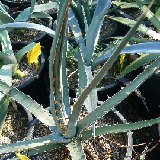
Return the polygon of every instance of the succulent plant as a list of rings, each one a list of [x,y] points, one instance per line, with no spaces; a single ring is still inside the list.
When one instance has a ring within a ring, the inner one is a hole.
[[[149,67],[145,70],[135,79],[110,98],[102,103],[101,106],[97,106],[97,96],[96,87],[111,66],[120,54],[121,53],[131,53],[133,54],[138,52],[149,53],[160,53],[160,49],[154,45],[158,46],[159,42],[137,44],[137,45],[126,46],[129,40],[130,40],[142,21],[145,17],[148,10],[143,13],[124,38],[117,44],[111,44],[111,49],[106,48],[103,52],[99,53],[99,56],[94,56],[95,52],[95,48],[97,44],[100,30],[103,19],[107,12],[110,8],[111,4],[111,0],[98,0],[95,7],[93,16],[90,23],[85,18],[87,14],[78,0],[73,2],[78,6],[80,4],[83,14],[85,27],[85,35],[80,31],[82,31],[79,27],[78,21],[75,17],[70,7],[71,1],[69,0],[59,0],[59,8],[56,32],[46,27],[33,24],[29,24],[26,22],[15,22],[8,24],[4,24],[0,25],[0,33],[4,32],[4,30],[16,27],[17,28],[21,27],[32,28],[44,31],[53,37],[53,43],[50,51],[49,64],[50,92],[50,113],[39,104],[27,95],[24,94],[17,89],[11,86],[7,82],[0,79],[0,92],[4,96],[1,98],[0,109],[5,112],[1,113],[1,121],[3,121],[7,111],[6,110],[7,106],[6,97],[13,99],[22,105],[43,123],[48,126],[52,132],[50,135],[42,137],[6,145],[0,146],[0,154],[10,153],[12,152],[23,151],[22,154],[26,154],[29,156],[60,147],[66,145],[70,152],[72,158],[78,160],[86,159],[81,143],[83,141],[92,137],[109,133],[125,132],[153,125],[160,122],[160,118],[145,121],[141,121],[129,124],[120,124],[108,126],[102,126],[100,127],[93,125],[95,121],[102,117],[127,97],[135,90],[160,67],[160,58],[159,56],[151,63]],[[69,102],[68,89],[66,70],[66,54],[68,47],[67,48],[68,28],[68,24],[69,24],[78,46],[77,50],[73,48],[76,57],[78,61],[78,69],[79,77],[77,98],[72,110]],[[103,60],[104,64],[96,76],[92,76],[92,71],[94,66],[102,62]],[[79,117],[83,104],[86,107],[89,113],[86,117],[80,120]],[[145,50],[145,44],[150,50]],[[153,0],[148,8],[152,7]]]

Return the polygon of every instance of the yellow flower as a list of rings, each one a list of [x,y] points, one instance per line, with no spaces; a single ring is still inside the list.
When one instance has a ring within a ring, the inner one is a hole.
[[[121,71],[123,69],[124,65],[124,61],[126,54],[121,54],[120,57],[120,61]]]
[[[41,53],[41,47],[40,43],[37,43],[32,49],[32,50],[27,53],[28,63],[29,64],[30,64],[34,63],[36,67],[36,71],[37,70],[39,66],[38,59],[38,58]]]
[[[20,160],[31,160],[31,159],[24,155],[23,155],[19,152],[17,152],[16,155]]]

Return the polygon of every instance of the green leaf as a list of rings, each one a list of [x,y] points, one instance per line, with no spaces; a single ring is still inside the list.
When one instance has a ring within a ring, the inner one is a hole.
[[[25,15],[30,14],[30,8],[31,7],[27,8],[22,12],[19,14],[15,20],[15,22],[21,22],[19,21],[24,22],[28,20],[28,17]],[[35,10],[30,16],[30,18],[51,18],[51,16],[45,12],[37,12],[39,11],[35,12]]]
[[[78,44],[79,44],[80,49],[83,55],[83,57],[85,57],[86,51],[85,43],[83,38],[82,36],[82,32],[80,28],[78,20],[77,20],[75,15],[74,14],[70,8],[69,10],[69,24],[74,35],[75,39],[77,43]]]
[[[99,83],[106,73],[113,64],[118,57],[122,49],[126,46],[128,42],[135,32],[136,30],[139,26],[142,21],[145,17],[145,14],[142,14],[137,21],[135,25],[131,28],[127,34],[123,39],[120,44],[119,44],[111,57],[106,61],[101,69],[96,75],[91,82],[83,91],[77,100],[73,107],[73,110],[71,116],[70,116],[68,125],[68,129],[66,133],[65,137],[74,137],[77,132],[76,124],[81,110],[83,104],[85,100],[89,94],[92,90],[92,89],[96,87],[98,83]],[[93,113],[94,111],[89,114],[89,115]],[[94,121],[91,122],[94,123]]]
[[[84,118],[77,123],[78,130],[77,133],[79,133],[87,127],[93,123],[98,119],[100,118],[107,113],[114,107],[117,105],[127,97],[135,90],[146,80],[160,67],[160,56],[156,61],[151,64],[146,70],[139,75],[129,84],[124,88],[110,98],[106,101],[99,107],[94,110],[94,111],[89,114]]]
[[[2,48],[2,52],[3,52],[9,55],[14,55],[14,54],[12,50],[11,42],[8,34],[8,31],[3,31],[1,32],[0,33],[0,37]],[[0,26],[3,25],[3,24],[0,20]]]
[[[66,60],[67,46],[67,38],[65,38],[65,41],[62,54],[62,72],[61,76],[62,84],[61,83],[62,89],[62,103],[64,107],[63,113],[64,112],[67,112],[65,113],[64,114],[64,115],[67,114],[68,117],[67,118],[71,115],[71,109],[69,101],[69,94],[68,89],[67,74]]]
[[[51,36],[52,37],[54,37],[55,33],[55,31],[53,31],[53,30],[49,28],[44,26],[44,25],[37,24],[25,22],[13,22],[15,23],[11,23],[0,25],[0,31],[7,30],[5,29],[20,28],[25,28],[34,29],[45,32]]]
[[[42,146],[48,144],[61,143],[61,144],[65,143],[69,143],[71,141],[68,139],[66,139],[60,136],[59,134],[55,133],[56,134],[52,134],[48,136],[37,138],[36,138],[32,140],[27,140],[19,142],[6,145],[0,146],[0,154],[14,152],[21,150],[21,151],[23,150],[27,150],[33,148]]]
[[[5,95],[6,94],[10,91],[9,90],[5,91],[7,90],[3,90],[3,87],[1,88],[2,90],[2,92],[0,89],[0,133],[2,129],[4,124],[5,119],[7,114],[8,106],[9,102]],[[0,79],[2,82],[3,84],[3,82],[9,85],[10,87],[12,84],[12,65],[3,65],[0,70]],[[1,84],[0,86],[1,87]]]
[[[135,3],[133,2],[129,3],[125,2],[113,1],[112,4],[114,4],[119,7],[123,9],[130,8],[139,8],[139,6]]]
[[[126,53],[154,53],[152,54],[156,53],[160,53],[160,42],[147,42],[145,43],[141,43],[128,46],[127,46],[123,49],[121,53],[123,54]]]
[[[31,3],[31,7],[28,8],[21,12],[20,13],[15,20],[15,22],[22,21],[27,21],[30,17],[33,12],[35,4],[36,4],[36,0],[32,0]]]
[[[36,44],[36,43],[33,42],[24,47],[15,54],[16,57],[18,62],[18,64],[27,52],[31,51]]]
[[[160,56],[160,54],[151,54],[147,55],[149,54],[145,55],[144,54],[142,55],[129,65],[120,73],[120,76],[123,76],[133,71],[134,70],[135,70],[141,66],[142,66],[147,63],[151,61],[156,59],[156,58]]]
[[[120,41],[121,40],[118,40],[116,41],[111,44],[101,52],[96,55],[98,56],[94,55],[92,62],[92,69],[94,69],[96,65],[97,65],[103,62],[109,57],[110,57],[115,50],[115,48],[119,45]]]
[[[126,124],[120,124],[108,126],[97,127],[95,130],[95,135],[98,136],[107,134],[116,133],[121,133],[130,131],[140,129],[142,128],[151,126],[155,124],[160,123],[160,118],[157,118],[155,119],[143,121],[139,121],[134,123]],[[92,130],[90,130],[92,129],[85,131],[81,133],[81,135],[80,140],[82,141],[87,140],[93,136],[92,134]]]
[[[8,107],[9,101],[5,98],[7,97],[3,97],[1,100],[1,95],[2,95],[0,91],[0,133],[1,135],[1,131],[2,131],[6,116],[7,116]]]
[[[53,120],[53,118],[50,113],[46,110],[39,104],[30,97],[19,91],[17,90],[19,89],[9,87],[7,84],[1,81],[0,82],[0,91],[5,94],[7,94],[10,90],[10,92],[9,96],[15,100],[23,106],[33,114],[43,123],[48,126],[55,126],[55,124]]]
[[[82,55],[82,54],[78,48],[77,52],[75,51],[76,58],[78,59],[78,75],[79,73],[78,78],[78,90],[79,94],[78,97],[80,95],[82,91],[87,85],[87,76],[85,70],[85,66],[84,61]]]
[[[0,4],[0,22],[1,20],[3,24],[4,23],[13,22],[13,18],[9,15],[6,9],[6,6],[1,3]]]
[[[120,54],[132,54],[139,53],[154,54],[159,54],[160,52],[160,42],[145,42],[147,43],[132,44],[134,45],[127,46],[122,50]],[[111,49],[109,46],[108,50],[106,49],[103,51],[101,52],[99,57],[94,58],[92,66],[93,68],[100,63],[104,62],[107,59],[112,55],[115,49],[118,44],[113,44],[115,45],[111,45]]]
[[[1,11],[0,12],[0,19],[4,25],[6,23],[10,23],[14,22],[14,19],[9,15],[8,14]]]
[[[144,4],[148,4],[152,1],[150,0],[142,0],[140,1]],[[160,1],[159,0],[155,0],[154,4],[159,5]]]
[[[3,4],[2,3],[0,0],[0,10],[4,12],[4,13],[8,11],[7,10],[9,9],[9,7]]]
[[[9,91],[10,93],[11,87],[8,86],[5,82],[1,81],[1,78],[0,81],[0,93],[1,91],[4,95],[8,94]]]
[[[84,60],[87,66],[90,66],[91,61],[92,57],[92,56],[94,53],[95,48],[98,42],[98,40],[99,36],[102,23],[102,22],[107,11],[110,7],[111,5],[111,1],[109,0],[99,0],[94,13],[94,16],[93,16],[91,24],[89,26],[88,30],[86,34],[86,53],[87,53],[84,58]]]
[[[12,86],[12,65],[3,65],[0,70],[0,80],[7,84],[7,85]]]
[[[53,95],[54,91],[53,84],[54,84],[53,79],[53,63],[55,59],[54,59],[56,55],[56,53],[57,45],[59,41],[60,35],[64,21],[64,19],[66,15],[66,10],[67,10],[69,6],[68,5],[68,0],[64,0],[64,1],[60,3],[60,8],[61,6],[60,11],[61,11],[58,17],[58,21],[56,31],[55,36],[53,40],[52,46],[50,50],[49,65],[49,71],[50,87],[50,111],[51,111],[56,124],[58,125],[59,123],[57,120],[56,112],[55,108],[54,99],[54,93]]]
[[[84,105],[85,103],[85,106],[89,113],[93,111],[97,106],[97,99],[98,101],[97,95],[97,91],[95,87],[93,90],[92,88],[92,90],[86,99]],[[91,65],[90,67],[85,66],[85,70],[87,77],[87,85],[89,85],[93,78],[91,69]],[[83,75],[82,76],[83,78]]]
[[[31,16],[31,18],[37,18],[42,19],[40,18],[49,19],[47,20],[52,21],[52,18],[48,13],[44,12],[34,12]]]
[[[58,9],[59,5],[57,2],[48,2],[50,3],[38,4],[40,5],[35,5],[33,12],[42,12],[47,11],[53,9]]]
[[[72,10],[70,8],[69,11],[69,16],[68,21],[69,19],[69,24],[71,28],[75,38],[77,39],[75,40],[80,39],[78,38],[82,36],[81,29],[80,29],[78,21],[75,16]]]
[[[21,22],[19,21],[23,22],[27,21],[31,13],[30,11],[30,7],[23,10],[23,11],[19,13],[17,17],[15,18],[14,22]]]
[[[79,25],[81,29],[81,31],[84,31],[84,16],[82,10],[82,1],[81,0],[77,0],[76,4],[75,2],[72,2],[71,5],[72,6],[70,6],[75,15],[75,17],[78,21]]]
[[[158,18],[149,10],[146,15],[147,17],[156,28],[160,31],[160,22]],[[138,1],[138,3],[137,3],[142,11],[145,12],[145,11],[147,7],[145,5],[144,6],[142,2]]]
[[[10,96],[20,104],[26,108],[28,110],[43,123],[48,126],[55,126],[55,124],[53,118],[50,113],[46,110],[39,104],[30,97],[19,91],[17,90],[19,89],[13,88],[10,93]]]
[[[43,146],[37,147],[33,149],[28,150],[28,151],[22,153],[29,155],[30,156],[38,154],[44,152],[48,152],[52,150],[60,148],[64,146],[64,144],[60,144],[57,143],[53,144],[44,144]]]
[[[82,147],[82,145],[80,141],[74,141],[70,143],[67,145],[68,150],[69,149],[71,157],[73,160],[86,160],[86,155],[85,157],[84,151]]]
[[[137,30],[138,31],[144,34],[151,36],[152,38],[156,40],[160,40],[160,34],[150,28],[146,27],[145,25],[141,24]],[[136,23],[136,21],[128,19],[129,18],[115,17],[109,17],[112,19],[128,26],[131,27]]]

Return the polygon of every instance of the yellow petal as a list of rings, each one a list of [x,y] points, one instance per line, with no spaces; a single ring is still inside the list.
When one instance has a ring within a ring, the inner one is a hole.
[[[38,58],[41,53],[41,47],[40,43],[37,43],[33,48],[32,50],[27,53],[28,63],[30,64],[35,63],[37,68],[38,64],[37,66],[38,62]]]
[[[24,155],[23,155],[19,152],[17,152],[16,155],[20,160],[31,160],[31,159]]]
[[[120,63],[121,69],[123,69],[125,56],[127,55],[123,54],[121,55],[120,56]]]

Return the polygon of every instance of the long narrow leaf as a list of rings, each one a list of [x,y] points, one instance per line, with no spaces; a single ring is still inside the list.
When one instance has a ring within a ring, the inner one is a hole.
[[[67,45],[67,38],[63,48],[62,59],[62,75],[61,80],[62,78],[62,85],[61,83],[62,89],[62,101],[64,106],[64,110],[69,118],[70,114],[71,114],[71,110],[69,102],[69,94],[68,89],[67,76],[66,61]]]
[[[85,103],[85,106],[89,113],[93,111],[97,106],[97,98],[98,100],[97,95],[97,91],[95,87],[90,93],[86,99],[84,105]],[[90,67],[88,67],[86,65],[85,70],[87,77],[87,85],[89,85],[93,78],[91,69],[91,65]]]
[[[79,94],[78,97],[80,95],[82,91],[87,85],[87,76],[85,70],[85,64],[83,59],[82,54],[79,49],[78,50],[75,54],[76,54],[76,58],[78,59],[78,75],[79,73],[78,78],[78,90]]]
[[[69,19],[69,24],[73,33],[75,38],[76,38],[77,44],[79,39],[81,37],[82,37],[81,29],[80,29],[78,21],[75,16],[72,10],[70,8],[69,10],[69,17],[68,21]]]
[[[0,91],[0,132],[1,132],[5,121],[6,115],[7,117],[8,106],[9,102],[6,95],[7,94],[9,90],[7,92],[4,90],[5,91]],[[0,80],[10,86],[12,86],[12,65],[3,65],[0,70]],[[0,86],[1,88],[1,84]],[[3,90],[3,86],[2,89]]]
[[[141,15],[134,26],[133,26],[121,42],[113,54],[103,66],[101,69],[93,79],[90,84],[86,87],[79,97],[76,103],[74,104],[73,111],[70,117],[68,126],[68,130],[65,136],[66,137],[71,137],[75,136],[76,132],[77,132],[75,127],[83,104],[85,100],[89,94],[92,90],[92,89],[96,87],[97,85],[101,80],[105,74],[109,69],[117,58],[122,49],[126,46],[126,45],[137,29],[141,22],[144,18],[145,17],[145,13]],[[147,7],[150,8],[152,6],[153,2],[153,0],[152,0],[151,4]]]
[[[89,3],[89,1],[83,1],[82,4],[82,10],[83,16],[85,27],[85,31],[86,33],[88,29],[88,25],[90,25],[92,20],[91,15],[91,7]]]
[[[42,146],[31,149],[28,151],[22,153],[26,154],[30,156],[35,155],[36,155],[43,152],[49,152],[49,151],[63,147],[65,144],[61,143],[63,144],[59,143],[56,143],[52,144],[46,144]]]
[[[69,24],[74,35],[75,39],[77,43],[78,44],[79,44],[81,52],[82,52],[83,56],[84,57],[85,57],[86,51],[85,43],[83,37],[82,36],[82,32],[79,25],[78,21],[75,16],[72,10],[70,8],[69,10]]]
[[[132,2],[133,3],[123,2],[117,1],[113,1],[112,4],[114,4],[119,7],[123,9],[130,8],[139,8],[139,7],[136,3]]]
[[[0,92],[4,94],[5,95],[7,95],[9,93],[12,88],[8,86],[5,82],[1,81],[1,78],[0,81]]]
[[[47,19],[48,21],[48,18],[51,22],[52,18],[48,13],[44,12],[35,12],[31,14],[33,15],[30,16],[30,18],[34,18],[41,19],[42,18],[43,19]]]
[[[51,134],[51,135],[43,137],[32,139],[34,140],[28,140],[20,142],[10,144],[6,145],[0,146],[0,154],[14,152],[21,150],[26,150],[37,147],[42,146],[47,144],[62,143],[62,144],[64,143],[68,143],[71,141],[67,139],[65,139],[58,134]]]
[[[136,89],[147,79],[160,67],[160,58],[159,58],[143,72],[139,75],[138,75],[136,79],[131,82],[130,84],[114,95],[106,101],[99,107],[97,108],[83,119],[79,121],[77,125],[78,127],[78,132],[79,134],[82,130],[90,125],[105,114],[109,112],[111,109],[117,105],[127,97]]]
[[[116,133],[121,133],[130,131],[140,129],[142,128],[151,126],[155,124],[160,123],[160,118],[157,118],[155,119],[143,121],[139,121],[134,123],[126,124],[120,124],[108,126],[97,127],[95,130],[95,135],[98,136],[107,134]],[[86,140],[92,137],[93,136],[92,134],[92,130],[88,130],[83,132],[82,133],[82,134],[80,138],[82,141],[85,140]]]
[[[51,36],[52,37],[54,37],[55,33],[55,31],[53,31],[53,30],[49,28],[44,26],[44,25],[37,24],[25,22],[13,22],[15,23],[11,23],[0,25],[0,31],[7,30],[5,29],[20,28],[25,28],[34,29],[45,32]]]
[[[10,97],[11,97],[15,100],[22,105],[33,114],[43,123],[49,126],[55,126],[55,124],[52,117],[41,105],[36,102],[31,98],[23,93],[19,91],[17,90],[19,89],[9,87],[7,84],[1,81],[0,82],[0,91],[5,94],[7,94],[10,90]]]
[[[9,55],[14,55],[14,54],[12,50],[11,42],[8,34],[8,31],[3,31],[1,32],[0,33],[0,37],[2,48],[2,52],[3,52]],[[4,25],[3,24],[0,20],[0,25]]]
[[[22,58],[23,58],[26,53],[33,49],[33,47],[37,44],[33,42],[24,47],[15,54],[16,57],[18,62],[20,62]]]
[[[84,151],[82,147],[82,145],[80,141],[76,141],[69,143],[67,146],[68,150],[69,148],[70,154],[73,160],[86,160],[86,155],[85,157]]]
[[[160,34],[150,28],[146,27],[145,25],[141,24],[137,30],[138,31],[144,34],[151,36],[152,38],[156,40],[160,40]],[[130,27],[134,27],[133,26],[136,22],[136,21],[128,19],[129,18],[115,17],[109,17],[112,19],[126,25]]]
[[[65,144],[61,143],[52,143],[50,144],[45,144],[42,146],[41,146],[27,150],[28,151],[23,151],[22,153],[23,155],[27,155],[28,157],[39,154],[44,152],[48,152],[52,150],[53,152],[54,149],[58,149],[65,146]],[[19,160],[19,158],[15,157],[15,158],[10,159],[12,160]]]
[[[20,12],[20,13],[15,20],[15,22],[22,21],[27,21],[30,17],[33,12],[35,4],[36,4],[36,0],[32,0],[31,3],[31,8],[30,6],[28,10],[28,8],[26,9],[22,12]]]
[[[42,12],[47,11],[53,9],[58,9],[59,5],[58,2],[54,1],[56,2],[51,2],[37,5],[35,5],[33,12]]]
[[[52,114],[56,124],[59,125],[59,122],[57,120],[54,101],[54,94],[53,96],[54,91],[53,84],[54,86],[53,77],[53,64],[54,58],[55,60],[57,46],[59,39],[60,34],[63,24],[64,17],[66,16],[66,11],[67,11],[69,7],[68,4],[68,0],[65,0],[62,4],[62,2],[60,3],[61,9],[61,10],[60,14],[58,18],[58,22],[56,30],[55,37],[53,41],[52,46],[50,50],[49,65],[49,71],[50,87],[50,110]]]
[[[160,56],[160,54],[146,55],[142,54],[144,55],[142,55],[137,59],[125,68],[120,74],[120,76],[123,76],[133,71],[134,70],[135,70],[141,66],[142,66],[147,63],[151,61],[156,59],[156,58]]]
[[[0,80],[6,83],[7,85],[12,86],[12,65],[3,65],[0,70]]]
[[[132,54],[139,53],[154,54],[159,54],[160,52],[160,42],[145,42],[147,43],[143,43],[135,44],[130,46],[126,46],[121,52],[120,54],[128,54],[126,53]],[[106,50],[106,55],[105,52],[101,55],[103,56],[101,56],[94,58],[93,62],[92,67],[94,67],[98,64],[103,62],[107,59],[113,54],[114,50],[114,49],[107,51]]]
[[[147,17],[156,28],[160,31],[160,22],[158,18],[149,10],[147,14],[146,15]],[[137,3],[142,11],[144,12],[145,11],[147,7],[144,5],[143,6],[143,2],[142,4],[139,0],[138,3]]]
[[[53,151],[54,149],[58,149],[62,147],[64,147],[65,144],[61,143],[63,144],[59,143],[56,143],[52,144],[46,144],[42,146],[31,149],[25,152],[22,153],[25,154],[29,156],[31,156],[39,154],[45,152]],[[16,159],[11,159],[14,160],[20,160],[18,159],[14,158]]]
[[[5,98],[7,97],[3,97],[3,99],[1,99],[1,92],[0,95],[0,133],[1,135],[1,131],[2,131],[6,116],[7,116],[8,107],[9,101]]]
[[[14,22],[14,19],[6,13],[3,13],[1,10],[0,12],[0,20],[1,20],[3,24],[8,23]]]
[[[97,45],[100,32],[100,30],[102,23],[104,17],[107,11],[110,7],[111,5],[111,1],[109,0],[99,0],[96,8],[94,14],[91,24],[89,26],[88,30],[86,34],[86,53],[87,53],[84,58],[86,65],[89,66],[91,62],[92,56],[94,52],[96,45]]]
[[[43,123],[46,125],[50,126],[52,126],[50,127],[55,126],[55,122],[54,122],[53,118],[49,112],[48,112],[39,104],[30,97],[19,91],[17,90],[19,89],[13,88],[11,91],[10,96],[20,104],[26,108],[28,110]]]

